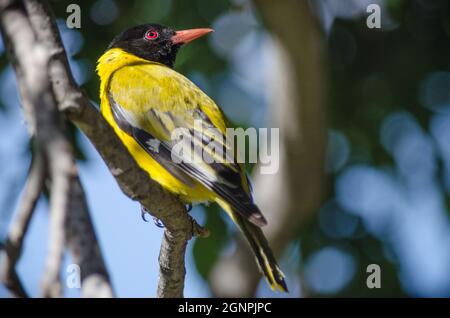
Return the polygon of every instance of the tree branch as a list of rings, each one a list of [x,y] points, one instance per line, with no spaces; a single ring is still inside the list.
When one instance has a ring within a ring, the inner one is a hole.
[[[97,297],[109,298],[114,296],[109,277],[101,252],[90,215],[84,191],[78,176],[72,176],[72,188],[69,206],[69,213],[66,218],[66,244],[71,253],[74,263],[80,265],[81,283],[81,295],[88,298]]]
[[[66,218],[71,200],[72,186],[79,184],[74,161],[72,148],[65,135],[63,126],[49,80],[47,69],[49,55],[43,45],[36,40],[33,30],[28,20],[24,9],[19,2],[1,1],[1,8],[0,21],[3,37],[17,74],[24,110],[33,128],[38,146],[42,148],[48,161],[50,177],[52,181],[50,193],[51,224],[50,229],[50,251],[43,283],[43,295],[56,297],[61,295],[62,289],[59,274],[61,262],[64,250]],[[87,210],[75,209],[71,213],[87,213]],[[88,225],[87,230],[93,230],[92,225]],[[78,233],[78,235],[85,235],[85,233]]]
[[[160,298],[178,298],[183,297],[184,280],[186,271],[184,265],[182,267],[173,265],[178,263],[180,258],[184,258],[187,244],[187,240],[183,245],[176,242],[183,242],[183,237],[175,237],[174,235],[182,234],[166,230],[165,229],[161,247],[159,258],[160,269],[157,296]],[[209,231],[197,224],[195,220],[191,218],[192,226],[192,231],[191,236],[197,236],[205,238],[209,236]]]
[[[31,165],[16,218],[12,225],[8,235],[2,257],[2,262],[0,268],[0,275],[2,283],[17,297],[29,297],[21,283],[15,268],[18,261],[21,255],[24,238],[27,231],[38,200],[43,189],[46,176],[46,168],[42,154],[38,149],[34,157],[33,157]]]
[[[132,199],[140,202],[155,217],[161,220],[166,228],[160,258],[160,280],[176,283],[170,284],[160,283],[158,289],[158,296],[182,296],[184,283],[184,259],[186,243],[196,231],[191,218],[186,212],[185,206],[175,197],[167,192],[158,184],[149,178],[148,174],[140,168],[114,133],[112,129],[85,95],[74,82],[54,19],[47,4],[43,1],[29,0],[25,2],[29,19],[38,38],[40,44],[44,47],[49,57],[48,70],[53,92],[60,110],[86,135],[102,157],[124,193]],[[15,34],[9,34],[3,38],[12,38]],[[2,12],[2,19],[6,17],[6,12]]]
[[[43,286],[45,296],[60,296],[61,290],[61,285],[59,281],[59,270],[64,249],[64,242],[63,237],[64,229],[63,225],[66,213],[69,189],[67,179],[61,168],[60,159],[63,164],[72,159],[71,152],[71,147],[57,123],[56,106],[48,83],[46,67],[47,61],[45,53],[40,45],[31,46],[34,36],[32,32],[28,32],[22,27],[27,21],[21,16],[13,12],[9,15],[5,15],[2,27],[9,35],[15,34],[21,41],[12,42],[17,60],[23,73],[23,92],[33,109],[36,126],[35,134],[38,147],[43,149],[45,155],[50,161],[50,175],[53,181],[50,198],[51,215],[50,240],[50,247],[45,278]],[[30,44],[22,39],[30,40]]]
[[[57,141],[47,144],[50,146],[48,152],[50,171],[50,176],[52,181],[50,195],[50,222],[49,249],[45,275],[42,283],[43,297],[62,297],[62,285],[60,275],[61,265],[64,253],[65,241],[66,218],[68,214],[70,198],[73,184],[72,179],[76,173],[74,160],[71,146],[66,138],[60,135]],[[47,81],[46,78],[41,80]]]

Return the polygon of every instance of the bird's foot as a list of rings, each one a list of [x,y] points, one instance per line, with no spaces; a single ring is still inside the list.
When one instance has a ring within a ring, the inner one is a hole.
[[[188,213],[192,210],[193,206],[192,203],[190,203],[186,205],[186,209]]]
[[[146,217],[146,214],[149,214],[150,216],[150,213],[145,207],[141,205],[141,217],[145,222],[149,222]],[[160,228],[164,228],[164,224],[157,218],[152,216],[153,221],[156,226]]]

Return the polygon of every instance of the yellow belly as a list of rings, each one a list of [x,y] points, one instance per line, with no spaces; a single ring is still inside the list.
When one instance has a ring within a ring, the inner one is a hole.
[[[184,201],[188,203],[199,203],[203,202],[214,201],[215,195],[201,184],[195,181],[194,182],[194,186],[189,186],[178,180],[148,154],[134,139],[124,132],[114,123],[114,119],[112,115],[110,106],[108,100],[105,96],[102,96],[101,101],[101,112],[104,117],[113,128],[118,137],[119,137],[139,166],[149,174],[150,178],[156,181],[164,188],[180,197]]]

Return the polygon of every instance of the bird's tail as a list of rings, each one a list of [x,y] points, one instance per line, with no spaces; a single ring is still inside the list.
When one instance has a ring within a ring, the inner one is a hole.
[[[284,274],[280,269],[265,237],[261,229],[255,225],[243,218],[239,213],[231,211],[227,211],[231,218],[238,226],[247,240],[255,256],[258,264],[261,270],[273,291],[280,290],[288,293],[288,289],[284,278]]]

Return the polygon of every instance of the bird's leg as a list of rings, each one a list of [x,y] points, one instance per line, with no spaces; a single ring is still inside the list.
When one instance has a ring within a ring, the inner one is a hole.
[[[192,218],[193,228],[193,235],[196,236],[203,237],[207,237],[210,235],[210,231],[207,229],[201,226]],[[145,222],[149,222],[148,221],[145,216],[150,213],[142,204],[141,206],[141,217]],[[164,228],[164,224],[157,218],[153,216],[152,217],[155,225],[160,228]],[[186,209],[188,213],[192,210],[192,204],[190,203],[186,205]]]

